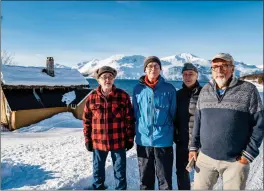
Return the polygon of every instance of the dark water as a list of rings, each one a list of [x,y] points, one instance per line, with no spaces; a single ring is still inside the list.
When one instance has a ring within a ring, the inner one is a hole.
[[[132,96],[134,86],[140,81],[136,80],[128,80],[120,79],[116,79],[114,83],[116,87],[117,87],[124,90],[131,96]],[[175,86],[177,90],[182,88],[182,81],[166,81],[168,82]],[[87,79],[88,83],[89,81],[90,88],[94,89],[94,88],[98,87],[98,84],[96,80],[94,79]],[[201,86],[205,85],[207,82],[199,82]]]

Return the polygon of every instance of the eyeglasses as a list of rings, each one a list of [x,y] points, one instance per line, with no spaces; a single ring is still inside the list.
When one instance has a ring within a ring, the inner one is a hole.
[[[110,79],[108,80],[113,80],[114,78],[115,77],[111,75],[109,76],[104,76],[98,77],[101,79],[105,81],[105,80]]]
[[[222,70],[226,71],[227,70],[229,66],[234,66],[231,64],[223,64],[221,65],[216,65],[211,67],[211,68],[213,71],[217,71],[217,70],[219,67],[221,71]]]
[[[149,65],[146,67],[148,70],[155,69],[159,69],[161,67],[158,65]]]

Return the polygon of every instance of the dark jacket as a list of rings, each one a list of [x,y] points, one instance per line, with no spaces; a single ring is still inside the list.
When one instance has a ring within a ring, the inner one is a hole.
[[[176,121],[176,125],[175,140],[176,144],[180,144],[180,146],[186,147],[190,146],[190,142],[192,137],[192,132],[194,124],[194,115],[198,98],[199,95],[202,88],[197,80],[193,88],[189,88],[183,83],[182,88],[183,86],[183,88],[177,91],[177,104]]]

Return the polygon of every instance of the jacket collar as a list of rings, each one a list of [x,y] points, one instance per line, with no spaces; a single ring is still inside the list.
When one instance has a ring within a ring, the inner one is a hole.
[[[192,94],[196,94],[200,91],[199,90],[201,87],[198,81],[196,81],[194,86],[192,88],[188,88],[183,82],[182,86],[184,91],[189,92],[190,96]]]
[[[101,91],[102,88],[100,84],[96,89],[97,94],[100,96],[104,96]],[[110,96],[114,96],[116,92],[116,86],[114,85],[112,86],[112,90],[109,95]]]
[[[188,88],[183,82],[182,87],[185,89],[192,90],[197,88],[201,86],[200,85],[198,81],[196,79],[196,81],[193,87],[192,88]]]
[[[164,83],[165,79],[160,75],[158,81],[158,82],[155,87],[154,89],[160,85],[160,84]],[[148,86],[145,82],[145,76],[147,75],[144,75],[140,77],[139,82],[140,84]]]

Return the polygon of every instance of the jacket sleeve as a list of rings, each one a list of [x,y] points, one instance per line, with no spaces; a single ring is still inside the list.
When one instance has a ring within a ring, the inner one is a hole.
[[[176,118],[177,112],[177,92],[175,88],[172,93],[171,101],[170,110],[170,114],[173,121],[174,129],[173,140],[175,144],[178,142],[178,136],[177,121],[177,116]]]
[[[252,132],[248,143],[245,150],[243,150],[242,155],[246,158],[251,162],[258,156],[259,152],[259,148],[262,142],[264,134],[264,112],[263,107],[260,96],[258,91],[255,86],[252,92],[252,94],[250,102],[250,109],[249,107],[250,115],[250,125],[251,131],[249,132]]]
[[[132,101],[134,117],[135,122],[135,124],[138,119],[137,118],[137,113],[139,110],[139,109],[136,97],[135,92],[135,87],[133,91]]]
[[[126,126],[126,134],[128,139],[126,139],[130,142],[133,142],[134,141],[135,133],[135,121],[134,112],[130,99],[129,95],[127,95],[126,100],[126,108],[125,112],[126,120],[125,118],[126,124],[125,122]]]
[[[173,120],[174,125],[175,127],[176,121],[176,113],[177,107],[176,103],[177,105],[176,101],[177,97],[176,93],[176,89],[173,87],[172,95],[171,100],[170,110],[170,114]]]
[[[82,115],[84,129],[83,130],[85,141],[85,143],[90,142],[92,142],[91,136],[92,128],[91,121],[92,123],[92,112],[89,108],[89,95],[88,97],[85,104],[84,108],[83,117]]]
[[[200,132],[201,120],[200,103],[200,97],[199,97],[197,102],[196,109],[194,116],[194,125],[192,133],[192,137],[191,144],[189,150],[192,151],[198,151],[200,147]]]

